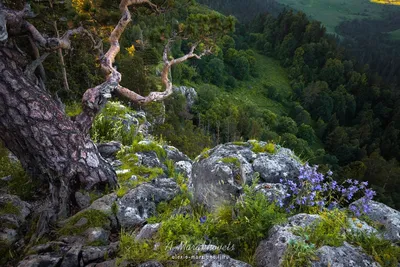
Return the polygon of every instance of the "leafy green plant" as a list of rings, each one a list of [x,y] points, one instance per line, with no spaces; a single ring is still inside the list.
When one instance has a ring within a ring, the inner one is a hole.
[[[165,160],[165,162],[164,162],[168,170],[168,176],[170,177],[174,177],[175,175],[175,168],[174,164],[175,164],[173,160],[167,159],[169,160]]]
[[[210,148],[206,147],[207,148],[204,148],[202,152],[200,154],[200,159],[205,159],[209,157],[210,156],[209,153]]]
[[[320,213],[321,220],[318,220],[314,223],[304,228],[295,229],[294,234],[301,236],[305,240],[313,244],[318,248],[324,246],[324,245],[337,247],[342,245],[346,238],[345,230],[348,226],[347,216],[345,212],[335,209],[331,211],[324,211]]]
[[[138,264],[151,260],[156,260],[160,261],[167,260],[168,256],[165,249],[160,248],[157,250],[154,249],[154,242],[150,241],[136,241],[134,233],[129,233],[122,231],[120,235],[119,257],[117,263],[124,261],[122,260],[127,260],[132,262]]]
[[[241,164],[239,160],[237,158],[231,157],[225,157],[227,158],[223,158],[220,160],[224,163],[228,164],[232,164],[237,167],[240,168]]]
[[[274,143],[269,143],[262,145],[258,142],[252,142],[252,151],[255,153],[263,153],[267,152],[272,154],[276,152],[276,147]]]
[[[135,112],[121,104],[122,103],[109,101],[106,106],[101,113],[97,115],[94,121],[90,132],[93,141],[97,143],[103,142],[114,141],[120,141],[124,145],[129,145],[133,143],[135,139],[141,138],[139,134],[138,135],[137,127],[133,125],[126,124],[127,116]]]
[[[153,168],[147,167],[139,164],[139,160],[137,155],[135,155],[136,152],[151,151],[151,147],[159,149],[159,154],[164,155],[165,151],[157,145],[156,146],[150,145],[137,145],[133,147],[125,147],[117,153],[117,158],[122,162],[122,166],[120,166],[120,169],[128,171],[118,173],[118,179],[121,185],[130,188],[132,188],[141,183],[149,181],[163,174],[164,173],[163,169],[157,167]],[[131,180],[131,178],[134,174],[137,178],[136,180]]]
[[[3,205],[0,206],[0,215],[9,214],[14,214],[18,215],[20,214],[20,210],[10,202],[8,202]]]
[[[212,218],[214,225],[211,232],[212,238],[224,244],[232,243],[237,250],[229,252],[230,255],[247,262],[253,262],[253,255],[260,241],[268,232],[273,225],[283,222],[286,218],[286,214],[281,211],[274,203],[269,202],[267,198],[261,193],[255,191],[256,182],[251,186],[245,185],[243,195],[234,206],[223,206],[218,209]]]
[[[310,244],[302,240],[296,241],[298,240],[290,240],[282,262],[282,267],[306,267],[311,266],[311,260],[317,260],[316,253],[316,249],[314,244]]]
[[[120,198],[124,196],[129,190],[129,188],[125,186],[121,186],[116,192],[118,198]]]

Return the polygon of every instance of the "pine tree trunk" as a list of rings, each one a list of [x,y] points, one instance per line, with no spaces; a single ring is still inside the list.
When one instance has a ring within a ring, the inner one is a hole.
[[[90,126],[80,127],[60,110],[56,102],[23,73],[25,62],[16,51],[0,46],[0,137],[8,149],[17,156],[24,168],[36,179],[41,179],[44,185],[48,185],[48,193],[47,207],[43,207],[42,225],[40,231],[47,231],[46,222],[67,217],[76,205],[73,193],[80,189],[91,190],[95,189],[114,188],[117,184],[115,171],[100,155],[96,147],[88,136],[87,132],[81,132],[81,128],[90,128]],[[86,121],[91,124],[91,120]]]

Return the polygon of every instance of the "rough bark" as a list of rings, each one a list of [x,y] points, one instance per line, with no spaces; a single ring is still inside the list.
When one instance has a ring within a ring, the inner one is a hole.
[[[115,187],[117,183],[115,171],[99,154],[96,147],[88,137],[80,131],[78,127],[61,111],[55,101],[45,91],[41,90],[34,82],[24,75],[23,61],[16,52],[4,47],[0,47],[0,137],[9,150],[18,157],[25,169],[34,177],[43,180],[49,187],[48,206],[43,209],[46,219],[67,217],[74,205],[74,192],[81,188],[89,190],[96,188],[101,189],[106,186]]]

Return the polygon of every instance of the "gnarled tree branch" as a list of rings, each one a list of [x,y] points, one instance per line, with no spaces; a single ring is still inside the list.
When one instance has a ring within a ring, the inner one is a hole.
[[[172,66],[183,62],[189,59],[194,58],[201,59],[203,56],[211,53],[211,49],[206,49],[200,54],[193,53],[199,44],[195,43],[191,48],[189,53],[179,58],[170,60],[168,58],[168,54],[169,50],[172,40],[170,39],[166,45],[164,51],[163,56],[164,66],[161,75],[161,80],[165,87],[165,90],[161,92],[150,92],[148,96],[144,97],[122,86],[118,86],[116,91],[122,96],[126,97],[131,101],[140,104],[146,104],[155,101],[161,101],[165,99],[173,93],[173,87],[172,83],[169,78],[169,73]]]

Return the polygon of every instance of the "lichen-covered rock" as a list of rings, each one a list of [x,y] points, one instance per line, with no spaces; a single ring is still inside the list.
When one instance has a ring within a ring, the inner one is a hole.
[[[111,258],[115,257],[118,251],[119,246],[119,242],[114,242],[116,243],[111,243],[109,246],[85,247],[82,250],[82,258],[85,265],[86,265],[93,262],[98,262],[105,261],[107,257],[108,259]]]
[[[132,189],[120,199],[117,202],[118,208],[117,217],[121,227],[126,228],[142,225],[146,220],[146,219],[155,214],[157,204],[163,201],[168,201],[175,197],[179,192],[179,187],[173,179],[161,178],[155,179],[149,183],[144,183],[133,189]]]
[[[373,260],[370,256],[365,254],[360,248],[355,247],[351,245],[346,242],[342,246],[338,247],[323,246],[317,250],[317,254],[318,261],[311,262],[313,267],[324,267],[328,266],[341,267],[380,267],[380,265]]]
[[[296,160],[294,155],[289,149],[281,148],[275,153],[253,153],[252,148],[256,145],[263,147],[268,144],[264,142],[255,143],[254,141],[250,141],[239,144],[235,143],[229,143],[218,146],[208,151],[197,157],[192,167],[192,174],[189,181],[189,187],[193,194],[195,201],[204,204],[211,209],[225,202],[231,202],[234,198],[239,196],[242,192],[244,184],[251,184],[257,173],[261,178],[261,182],[276,183],[282,178],[296,180],[299,173],[300,163]],[[272,196],[272,189],[269,194]]]
[[[62,262],[60,267],[73,267],[80,266],[80,254],[82,246],[81,245],[77,245],[68,250],[68,251],[63,258]]]
[[[167,145],[164,145],[163,147],[167,154],[167,159],[174,161],[174,162],[185,161],[191,162],[190,158],[186,155],[184,154],[175,147]]]
[[[147,224],[141,229],[139,233],[135,238],[138,241],[151,238],[157,233],[161,226],[161,223],[158,223],[154,224]]]
[[[122,145],[120,142],[112,141],[107,143],[97,144],[97,146],[98,150],[102,157],[107,158],[113,158],[116,156],[117,152],[121,150],[122,146]]]
[[[174,167],[177,172],[182,174],[186,177],[190,177],[192,172],[192,163],[188,161],[179,161],[174,164]]]
[[[366,215],[373,221],[380,223],[384,226],[383,235],[384,238],[389,240],[393,242],[400,242],[400,212],[387,206],[388,205],[371,200],[369,202],[370,210]],[[353,205],[360,206],[361,208],[362,202],[362,198],[350,204]]]
[[[18,196],[6,194],[1,194],[0,197],[0,216],[5,215],[12,215],[17,219],[19,223],[21,223],[25,222],[26,217],[31,213],[31,205],[28,203],[21,200]]]
[[[256,186],[255,189],[256,192],[260,192],[262,193],[272,202],[278,199],[282,199],[287,194],[287,190],[286,186],[279,183],[263,183]]]
[[[304,214],[298,214],[294,216],[289,218],[287,223],[281,225],[277,225],[273,227],[270,231],[267,239],[262,241],[259,245],[256,250],[255,256],[255,260],[256,266],[261,267],[274,267],[281,266],[282,261],[288,245],[290,240],[298,240],[301,238],[295,235],[291,232],[297,227],[301,227],[303,228],[312,224],[315,220],[320,220],[320,216],[316,215]]]
[[[298,177],[299,172],[300,164],[295,158],[294,153],[290,150],[285,148],[281,148],[274,154],[266,153],[262,153],[258,154],[252,165],[255,172],[259,173],[262,180],[268,183],[278,183],[281,178],[291,179],[292,180]]]
[[[349,231],[353,233],[361,232],[369,235],[372,234],[377,234],[378,236],[380,235],[377,230],[373,227],[369,225],[365,222],[357,218],[348,218]]]
[[[212,254],[206,254],[201,256],[201,260],[198,262],[198,266],[203,267],[252,267],[249,264],[244,262],[233,259],[227,255],[223,254],[216,254],[218,255]]]
[[[164,167],[157,155],[156,152],[152,151],[148,151],[150,152],[139,152],[135,153],[136,157],[137,155],[139,160],[138,164],[140,165],[143,165],[150,168],[162,168]]]
[[[111,194],[106,195],[94,201],[93,202],[87,209],[91,209],[98,210],[105,213],[106,214],[112,214],[113,212],[112,205],[116,202],[117,198],[117,196],[115,193],[111,193]]]
[[[224,145],[220,145],[197,157],[192,168],[192,174],[189,181],[189,187],[193,193],[195,201],[203,204],[212,209],[226,202],[232,201],[234,197],[238,197],[242,192],[242,188],[245,183],[250,184],[253,177],[253,171],[250,163],[257,155],[251,151],[249,147],[231,144]]]

